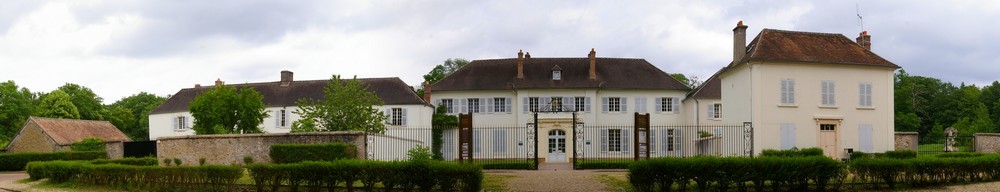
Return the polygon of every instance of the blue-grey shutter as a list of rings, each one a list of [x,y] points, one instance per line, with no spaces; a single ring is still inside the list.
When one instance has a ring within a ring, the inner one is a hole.
[[[523,106],[522,109],[524,110],[521,110],[525,113],[529,112],[529,98],[527,97],[522,97],[522,102]]]
[[[539,111],[551,111],[551,98],[549,97],[540,97],[539,100],[538,105],[537,107]]]
[[[647,113],[646,108],[646,98],[644,97],[636,97],[636,112],[643,113]]]
[[[781,104],[789,104],[788,91],[788,86],[789,80],[787,79],[782,79],[780,83],[781,83],[780,93],[781,95],[781,101],[780,99]]]
[[[276,129],[277,128],[282,126],[280,126],[281,121],[280,114],[281,114],[279,109],[272,111],[274,112],[273,115]]]
[[[506,114],[507,113],[509,114],[512,113],[512,98],[508,98],[510,97],[506,98],[505,99]]]
[[[401,125],[405,126],[406,124],[407,126],[407,109],[405,108],[401,108]]]
[[[678,114],[679,114],[681,110],[680,106],[680,102],[679,98],[675,97],[674,97],[670,99],[672,99],[672,103],[673,113]]]
[[[484,98],[485,106],[485,111],[482,112],[486,113],[490,113],[497,112],[494,108],[494,106],[500,106],[496,104],[496,102],[495,98]]]
[[[193,123],[195,119],[194,120],[193,116],[189,116],[185,118],[185,123],[188,125],[184,128],[191,128],[193,127]]]
[[[462,99],[459,99],[458,106],[459,109],[457,111],[460,113],[468,113],[467,104],[468,106],[468,99],[466,98]]]
[[[473,147],[474,153],[480,153],[481,151],[481,131],[479,130],[474,130],[473,135]]]
[[[572,109],[575,104],[572,100],[573,97],[563,97],[562,100],[562,107],[563,109],[572,111],[574,109]]]
[[[392,118],[393,120],[392,112],[392,108],[385,108],[387,109],[383,109],[383,112],[386,116],[385,122],[390,125],[392,125]]]
[[[715,119],[714,116],[714,104],[707,104],[707,119]]]
[[[621,101],[619,105],[620,105],[620,112],[625,113],[629,112],[628,111],[627,106],[628,106],[627,97],[620,97],[620,101]]]
[[[796,137],[795,129],[795,125],[792,123],[782,123],[780,124],[781,138],[781,148],[784,149],[790,149],[794,147],[795,147],[795,135]]]
[[[291,116],[290,115],[291,111],[286,109],[285,111],[284,109],[284,114],[283,125],[285,125],[285,127],[290,127]]]
[[[656,128],[651,127],[647,130],[649,130],[649,138],[650,138],[647,144],[648,144],[650,153],[658,153],[659,148],[658,146],[659,142],[657,142],[659,139],[660,135],[658,135],[658,132]]]
[[[830,92],[830,104],[832,105],[836,105],[835,92],[835,82],[831,81],[829,86]]]
[[[602,152],[606,152],[608,151],[609,141],[609,130],[607,129],[600,129],[600,151]]]
[[[584,111],[587,112],[591,112],[591,98],[589,97],[584,97],[584,109],[585,107]]]
[[[791,79],[790,79],[788,83],[789,84],[788,91],[788,100],[789,104],[795,104],[795,81]]]
[[[665,105],[663,102],[663,98],[659,97],[655,97],[657,98],[654,98],[654,107],[655,107],[654,111],[657,112],[664,112],[663,104],[664,105]]]
[[[873,151],[872,136],[873,128],[871,124],[861,124],[859,127],[859,150],[863,152],[871,152]]]
[[[173,124],[172,128],[174,129],[178,129],[181,127],[177,126],[180,124],[178,124],[179,118],[182,118],[180,117],[174,117],[176,118],[172,118],[172,124]]]
[[[622,129],[621,133],[622,151],[627,152],[631,151],[630,150],[630,146],[631,142],[630,141],[633,136],[635,135],[631,134],[631,129]]]
[[[821,102],[823,105],[828,105],[829,103],[829,99],[828,95],[829,91],[829,84],[825,81],[821,81],[821,89],[822,93]]]
[[[602,112],[608,112],[609,108],[609,98],[607,97],[602,97]]]
[[[682,129],[674,129],[673,131],[673,135],[670,136],[674,138],[674,150],[679,156],[683,150],[682,142],[683,136],[684,135]]]

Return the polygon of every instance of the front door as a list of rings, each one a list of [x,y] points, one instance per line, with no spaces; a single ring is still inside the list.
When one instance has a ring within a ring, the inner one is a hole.
[[[565,132],[562,130],[557,129],[549,131],[548,136],[548,145],[549,143],[548,151],[548,156],[546,160],[548,162],[567,162],[566,155],[566,149]]]
[[[820,124],[819,137],[819,144],[818,142],[819,147],[823,149],[825,155],[835,159],[839,159],[838,139],[837,135],[837,128],[838,128],[836,124]]]

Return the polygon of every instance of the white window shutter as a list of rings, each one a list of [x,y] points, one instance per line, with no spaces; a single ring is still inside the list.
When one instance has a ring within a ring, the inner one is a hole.
[[[572,102],[573,97],[563,97],[562,100],[562,108],[568,110],[572,110],[573,106],[576,103]]]
[[[795,102],[795,81],[793,80],[789,80],[788,98],[788,102],[791,104],[794,104]]]
[[[675,97],[673,98],[672,99],[673,104],[672,102],[673,113],[678,114],[679,114],[681,110],[680,105],[680,99]]]
[[[866,152],[871,152],[873,151],[872,136],[873,128],[871,124],[862,124],[860,125],[859,126],[859,151]]]
[[[505,103],[506,111],[506,113],[510,114],[511,112],[512,114],[512,98],[505,98],[506,105]]]
[[[621,135],[621,139],[622,145],[621,143],[622,149],[622,151],[627,152],[631,151],[630,150],[631,138],[635,135],[631,134],[631,129],[622,129]]]
[[[401,111],[401,121],[403,122],[400,124],[404,126],[407,125],[407,110],[406,108],[402,108]]]
[[[529,112],[529,98],[527,97],[523,97],[522,100],[523,108],[522,106],[522,111],[525,113]]]
[[[383,112],[386,116],[385,122],[390,125],[392,124],[392,118],[393,120],[392,112],[392,108],[387,108],[382,110],[384,111]]]
[[[795,128],[794,124],[790,123],[782,123],[780,124],[781,138],[781,149],[790,149],[794,147],[795,147]]]
[[[185,118],[185,123],[188,125],[184,128],[189,128],[193,127],[193,124],[194,120],[193,116],[190,116]]]
[[[474,130],[473,135],[473,143],[474,153],[480,153],[481,151],[481,131],[479,130]]]
[[[609,130],[607,129],[600,129],[600,151],[602,152],[606,152],[608,151],[609,141]]]
[[[482,112],[487,113],[491,113],[496,112],[493,106],[496,106],[495,102],[496,102],[494,98],[484,98],[485,106],[486,110]]]
[[[479,101],[479,112],[482,113],[488,113],[488,108],[491,99],[493,98],[480,98]]]
[[[781,80],[781,89],[780,87],[781,101],[779,101],[783,104],[789,104],[788,92],[788,88],[789,80],[785,79]]]
[[[539,111],[550,111],[551,109],[550,102],[551,104],[551,98],[549,97],[540,97],[539,100],[538,107],[537,107]]]
[[[291,123],[290,124],[291,118],[292,117],[290,115],[291,111],[286,109],[285,111],[284,109],[284,117],[285,117],[283,121],[284,121],[283,123],[286,127],[290,127]]]
[[[584,97],[584,109],[585,107],[584,111],[587,112],[591,112],[591,98],[589,97]]]
[[[602,97],[602,112],[608,112],[609,108],[609,98],[607,97]]]
[[[275,127],[280,127],[281,120],[280,117],[280,110],[275,110],[274,109],[273,114],[275,125]]]
[[[715,119],[714,116],[714,104],[708,104],[707,107],[707,119]]]
[[[466,99],[459,99],[458,106],[459,109],[457,111],[460,113],[468,113],[467,104],[468,104],[468,100]]]
[[[831,81],[829,86],[830,92],[830,104],[832,105],[836,105],[835,92],[835,82]]]
[[[621,101],[619,105],[620,105],[620,112],[625,113],[629,112],[628,111],[627,105],[628,107],[627,97],[620,97],[620,101]]]
[[[664,109],[663,106],[664,105],[662,97],[658,97],[654,98],[654,107],[655,107],[654,111],[657,112],[664,112],[663,109]]]
[[[179,129],[181,127],[177,126],[179,125],[178,122],[178,120],[179,122],[181,117],[176,117],[172,119],[172,122],[173,126],[171,126],[175,129]]]
[[[636,107],[636,112],[643,113],[647,113],[645,107],[645,97],[636,97],[636,103],[635,101]]]

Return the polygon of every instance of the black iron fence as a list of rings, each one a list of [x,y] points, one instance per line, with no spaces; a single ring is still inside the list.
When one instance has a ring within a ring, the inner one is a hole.
[[[464,162],[480,164],[487,169],[535,169],[536,163],[534,154],[535,144],[529,132],[534,130],[526,127],[504,126],[494,127],[477,127],[473,129],[471,143],[472,159]],[[368,159],[389,161],[396,160],[408,160],[408,151],[418,147],[427,147],[432,154],[436,153],[433,146],[435,142],[434,135],[435,130],[431,128],[392,127],[387,129],[384,134],[368,134],[366,150]],[[458,155],[459,151],[458,143],[459,139],[458,129],[454,127],[440,128],[441,137],[438,141],[440,145],[439,154],[444,161],[459,161]]]
[[[948,141],[948,137],[942,135],[940,136],[934,136],[926,135],[919,138],[918,154],[931,154],[951,152],[973,152],[975,149],[975,140],[974,136],[958,136],[954,137],[954,141],[953,148],[946,150],[947,143]]]
[[[156,141],[134,141],[130,142],[123,142],[123,156],[127,158],[131,157],[132,158],[153,157],[157,157],[157,145]]]
[[[573,161],[576,169],[605,168],[621,168],[626,164],[637,160],[635,153],[648,153],[648,157],[686,157],[702,155],[723,156],[747,156],[748,143],[752,143],[751,137],[743,125],[693,126],[651,126],[649,131],[648,142],[649,149],[639,149],[635,147],[637,140],[643,141],[643,137],[636,137],[634,125],[613,125],[603,126],[577,125],[576,130]]]

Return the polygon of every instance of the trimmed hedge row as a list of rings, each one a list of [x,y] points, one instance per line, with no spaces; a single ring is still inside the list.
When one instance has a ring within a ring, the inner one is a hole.
[[[243,174],[242,168],[230,166],[213,165],[199,166],[175,166],[167,167],[124,165],[111,163],[95,165],[85,161],[51,161],[47,162],[32,162],[27,165],[29,177],[33,179],[49,178],[51,182],[59,183],[72,180],[78,182],[96,185],[123,187],[135,187],[144,191],[180,190],[185,189],[210,189],[223,190],[235,183]]]
[[[152,157],[147,157],[143,158],[126,158],[107,160],[109,159],[101,159],[91,160],[90,163],[95,165],[100,164],[115,164],[124,165],[147,166],[157,166],[158,162],[156,158]]]
[[[37,152],[13,153],[0,154],[0,171],[20,171],[25,170],[25,166],[30,162],[37,161],[70,160],[83,160],[104,159],[108,158],[106,152],[102,151],[75,152],[73,151],[64,151],[62,152],[38,153]]]
[[[913,186],[922,186],[946,183],[983,181],[1000,179],[1000,155],[985,155],[974,157],[951,158],[924,157],[903,159],[895,158],[868,158],[852,160],[849,164],[852,173],[862,180],[874,183],[876,187],[884,185],[894,189],[900,182]]]
[[[869,159],[874,158],[887,158],[904,159],[917,158],[917,152],[910,150],[898,150],[896,151],[887,151],[883,153],[868,153],[857,151],[852,152],[850,155],[850,159],[860,159],[865,158]]]
[[[846,174],[843,163],[823,156],[797,157],[759,157],[755,158],[739,157],[722,157],[701,156],[686,158],[659,158],[635,162],[629,166],[628,177],[631,184],[638,191],[670,191],[676,183],[680,189],[686,189],[689,183],[695,182],[699,191],[708,191],[710,186],[714,186],[719,191],[726,191],[735,186],[741,191],[748,191],[747,183],[752,183],[756,191],[763,191],[766,185],[774,191],[789,191],[825,190],[832,181],[842,181]],[[809,189],[810,182],[815,185],[815,189]]]
[[[987,155],[985,153],[973,152],[951,152],[949,153],[944,153],[936,155],[936,157],[941,158],[960,158],[975,157],[979,157]]]
[[[634,162],[632,159],[627,159],[625,160],[582,160],[578,161],[577,166],[582,169],[628,169],[630,164]]]
[[[356,157],[357,151],[357,147],[351,144],[340,142],[333,142],[335,143],[313,144],[278,144],[270,146],[270,150],[269,155],[273,162],[278,164],[287,163],[296,163],[306,161],[331,161],[341,159],[352,159]]]
[[[785,150],[781,150],[767,149],[763,150],[761,156],[776,157],[797,157],[820,156],[824,155],[822,148],[808,148],[802,149],[794,148]]]
[[[290,186],[292,191],[297,191],[300,186],[314,189],[323,188],[332,191],[335,187],[346,186],[350,192],[355,188],[354,183],[361,182],[363,191],[372,191],[376,183],[380,183],[384,188],[398,188],[408,191],[418,188],[424,191],[429,191],[436,188],[442,191],[451,191],[455,190],[468,191],[480,191],[483,178],[482,168],[472,164],[459,164],[451,162],[425,161],[386,162],[378,161],[353,160],[340,160],[328,162],[307,162],[292,164],[254,164],[247,166],[256,184],[257,191],[278,191],[282,185]]]

